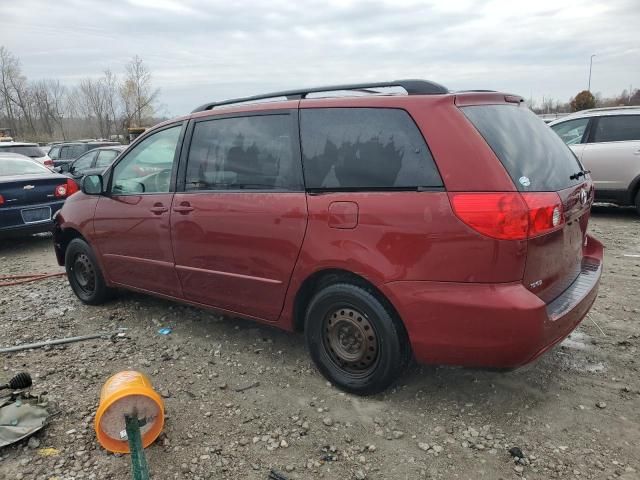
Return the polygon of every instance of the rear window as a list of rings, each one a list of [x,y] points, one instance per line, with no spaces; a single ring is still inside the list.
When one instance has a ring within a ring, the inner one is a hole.
[[[45,167],[36,162],[25,159],[18,159],[0,159],[0,176],[26,175],[33,174],[50,174],[51,172]]]
[[[37,146],[20,146],[10,145],[6,146],[2,145],[0,148],[0,152],[6,152],[15,153],[27,156],[33,158],[37,158],[44,157],[46,154],[42,149]]]
[[[320,108],[316,109],[302,109],[300,113],[301,137],[305,180],[307,188],[318,189],[399,189],[425,187],[442,187],[442,181],[424,139],[409,114],[405,110],[382,108]]]
[[[604,142],[627,141],[640,140],[640,115],[621,115],[619,116],[604,116],[597,118],[593,141],[596,142]]]
[[[581,183],[583,179],[570,179],[571,176],[583,170],[579,161],[556,133],[527,108],[513,105],[480,105],[460,108],[473,124],[495,153],[511,177],[519,191],[557,191]]]

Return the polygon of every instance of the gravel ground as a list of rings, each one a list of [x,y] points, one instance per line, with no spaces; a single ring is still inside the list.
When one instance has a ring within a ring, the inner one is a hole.
[[[74,297],[64,277],[0,289],[0,347],[124,328],[125,336],[3,355],[0,379],[24,370],[32,372],[35,393],[46,391],[62,410],[32,441],[0,449],[0,479],[123,479],[129,477],[128,457],[106,453],[96,441],[93,425],[100,387],[111,374],[124,369],[137,369],[148,374],[165,400],[167,417],[164,432],[158,441],[146,450],[153,479],[266,479],[272,467],[291,479],[409,479],[420,478],[457,479],[640,478],[640,384],[638,355],[640,343],[640,220],[632,210],[596,207],[590,230],[607,245],[605,271],[599,296],[589,318],[564,343],[532,365],[509,373],[434,366],[413,366],[388,393],[365,399],[345,394],[328,384],[313,367],[306,353],[302,336],[137,294],[122,293],[117,300],[100,307],[85,307]],[[0,242],[0,275],[58,270],[49,237],[40,237]],[[519,447],[525,456],[520,462],[509,454],[511,447]],[[56,448],[58,455],[42,456],[44,447]],[[172,334],[158,335],[159,327],[172,327]]]

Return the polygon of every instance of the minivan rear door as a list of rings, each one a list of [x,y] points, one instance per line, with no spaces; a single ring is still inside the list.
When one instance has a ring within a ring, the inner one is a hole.
[[[191,146],[181,159],[180,190],[175,194],[171,212],[171,231],[176,270],[186,299],[244,315],[275,322],[281,313],[290,278],[303,242],[307,223],[307,203],[302,180],[296,109],[291,109],[202,119],[193,122],[187,135]]]
[[[592,182],[577,158],[557,135],[523,104],[513,103],[463,106],[462,111],[488,143],[511,177],[515,186],[520,193],[554,192],[563,206],[564,220],[560,229],[528,240],[526,266],[522,283],[546,302],[550,302],[564,291],[580,273],[582,258],[582,248],[586,234],[589,212],[593,197]]]

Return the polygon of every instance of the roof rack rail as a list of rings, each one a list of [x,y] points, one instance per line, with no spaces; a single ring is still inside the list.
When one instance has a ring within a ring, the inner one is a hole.
[[[336,85],[295,90],[289,90],[227,100],[204,104],[192,111],[192,113],[207,111],[219,106],[235,104],[280,97],[285,97],[289,100],[297,100],[304,99],[309,93],[344,91],[369,91],[374,88],[395,87],[400,87],[406,90],[408,95],[420,95],[443,94],[450,92],[447,88],[435,82],[425,80],[413,79],[406,79],[387,82],[383,82],[355,84]]]

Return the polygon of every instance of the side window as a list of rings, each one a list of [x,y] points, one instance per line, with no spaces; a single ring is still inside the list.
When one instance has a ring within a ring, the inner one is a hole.
[[[106,167],[110,165],[120,152],[113,150],[100,150],[98,156],[95,166],[96,168]]]
[[[406,111],[398,109],[370,108],[321,108],[321,109],[301,109],[301,139],[306,188],[334,189],[439,187],[443,185],[431,154],[422,136],[414,122]]]
[[[60,152],[60,157],[58,158],[65,160],[69,160],[74,158],[73,154],[72,156],[71,146],[62,146]]]
[[[54,160],[59,158],[60,147],[52,147],[48,154],[51,159]]]
[[[195,125],[187,164],[186,191],[203,190],[271,189],[300,191],[302,189],[300,160],[294,155],[296,140],[292,134],[295,130],[295,117],[287,114],[253,116],[217,119],[199,122]]]
[[[115,195],[147,193],[169,193],[171,174],[182,125],[178,125],[160,131],[145,138],[137,145],[115,166],[113,171],[111,192]]]
[[[84,170],[90,168],[95,157],[97,152],[93,151],[95,152],[90,152],[80,157],[73,162],[73,170]]]
[[[583,137],[589,121],[589,118],[579,118],[581,119],[570,120],[551,126],[555,133],[558,134],[565,144],[570,145],[578,144],[582,143]]]
[[[620,115],[618,116],[603,116],[598,118],[593,138],[593,142],[610,142],[623,141],[640,140],[640,115]]]

